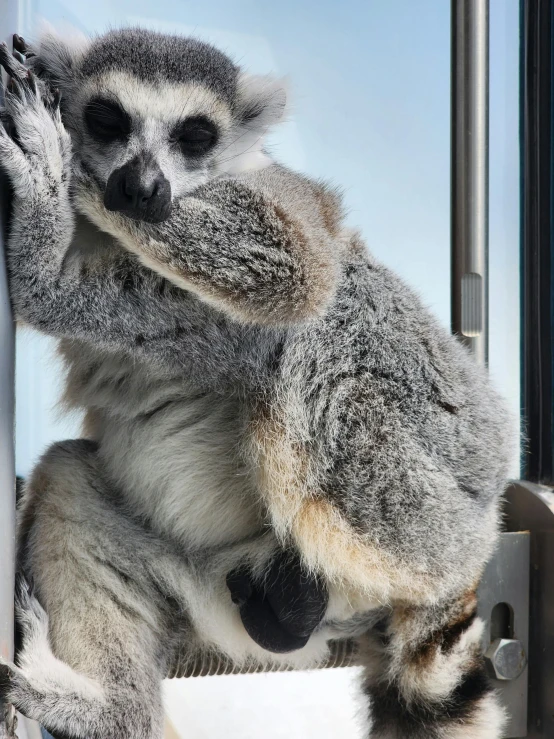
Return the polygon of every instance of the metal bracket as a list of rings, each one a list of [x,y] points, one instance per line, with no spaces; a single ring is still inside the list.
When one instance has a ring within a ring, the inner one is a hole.
[[[509,721],[505,735],[506,739],[527,736],[528,673],[527,658],[529,651],[529,588],[530,566],[530,532],[502,533],[496,553],[487,566],[479,588],[479,613],[486,624],[483,643],[489,674],[507,710]]]
[[[529,695],[527,734],[520,735],[533,739],[552,739],[554,735],[554,492],[552,488],[524,481],[511,483],[506,494],[505,524],[509,532],[530,531],[530,595],[529,622],[531,626],[529,636]]]
[[[505,498],[505,532],[501,536],[498,549],[486,569],[479,590],[479,611],[487,626],[483,644],[490,674],[510,717],[505,738],[552,739],[554,735],[554,491],[548,487],[524,481],[510,483]]]

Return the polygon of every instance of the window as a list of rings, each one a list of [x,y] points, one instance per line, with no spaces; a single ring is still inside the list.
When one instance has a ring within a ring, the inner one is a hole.
[[[252,71],[291,75],[291,121],[283,124],[270,143],[277,157],[294,168],[344,186],[351,225],[361,228],[372,252],[414,285],[446,326],[450,324],[450,3],[433,0],[376,0],[370,3],[359,0],[266,3],[249,0],[215,0],[211,3],[135,0],[86,2],[82,0],[37,0],[31,5],[21,4],[18,24],[22,34],[34,34],[39,16],[56,25],[68,23],[87,32],[103,31],[108,25],[133,24],[198,36],[219,45]],[[497,386],[508,397],[515,416],[520,412],[519,341],[519,243],[518,72],[519,0],[491,0],[490,49],[490,371]],[[309,675],[270,675],[227,678],[215,677],[185,684],[174,681],[167,686],[168,713],[178,730],[186,725],[184,736],[216,736],[223,719],[226,737],[256,736],[259,725],[265,725],[265,736],[359,737],[351,672],[339,670]],[[55,407],[62,385],[62,370],[55,356],[54,342],[25,329],[17,334],[16,472],[27,475],[38,455],[54,440],[79,436],[79,418],[60,418]],[[5,497],[11,475],[9,463],[9,415],[10,357],[10,329],[4,309],[0,317],[0,393],[0,491]],[[16,10],[12,18],[0,18],[4,35],[16,25]],[[0,602],[7,597],[3,578],[12,576],[4,569],[0,571]],[[279,721],[267,726],[267,717],[278,708]],[[0,518],[0,546],[9,547]],[[513,476],[518,477],[518,461],[514,460]]]

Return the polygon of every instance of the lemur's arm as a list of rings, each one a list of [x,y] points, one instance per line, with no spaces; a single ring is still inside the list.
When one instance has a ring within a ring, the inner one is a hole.
[[[98,344],[135,348],[140,338],[140,352],[175,353],[189,332],[207,330],[198,316],[198,297],[217,306],[205,340],[213,346],[227,325],[240,332],[238,319],[251,324],[287,324],[321,312],[333,289],[335,271],[323,209],[304,224],[289,217],[281,205],[271,199],[270,186],[280,179],[278,174],[258,176],[259,192],[252,186],[257,182],[220,180],[204,186],[194,196],[176,203],[170,220],[158,226],[139,224],[104,209],[100,190],[82,170],[75,182],[77,206],[155,271],[188,290],[162,289],[164,282],[150,269],[143,268],[132,255],[116,254],[95,270],[87,261],[76,262],[67,258],[75,226],[69,187],[72,148],[57,109],[47,111],[32,75],[2,47],[0,51],[0,63],[15,80],[15,89],[6,95],[6,108],[17,135],[15,142],[2,127],[0,134],[0,162],[11,178],[15,196],[7,251],[13,303],[17,316],[49,334],[93,341]],[[316,199],[316,195],[297,177],[295,196]]]
[[[136,254],[144,264],[240,322],[268,325],[286,325],[311,318],[323,313],[335,289],[338,265],[334,233],[341,215],[333,194],[277,166],[233,178],[216,178],[175,203],[170,217],[159,225],[138,222],[105,209],[101,192],[92,179],[81,171],[76,183],[76,206],[101,229],[112,235],[129,251]]]

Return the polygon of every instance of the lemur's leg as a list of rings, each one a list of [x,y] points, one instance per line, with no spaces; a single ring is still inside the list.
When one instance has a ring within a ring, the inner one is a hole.
[[[32,575],[40,603],[24,587],[20,593],[19,611],[24,643],[17,657],[18,665],[0,665],[0,693],[25,715],[40,722],[49,732],[77,739],[160,739],[163,729],[160,680],[165,676],[170,616],[163,593],[149,571],[148,560],[163,561],[163,546],[132,522],[108,502],[109,490],[98,473],[94,444],[84,441],[55,445],[42,460],[32,478],[25,495],[20,524],[20,563]]]
[[[25,488],[19,522],[20,565],[33,578],[38,600],[24,588],[20,592],[19,617],[23,633],[23,645],[18,654],[18,667],[4,664],[0,671],[0,692],[24,714],[39,721],[49,731],[78,739],[134,738],[155,739],[161,730],[160,684],[177,647],[186,646],[192,653],[207,647],[225,650],[234,658],[272,661],[268,651],[283,652],[303,646],[323,615],[328,594],[318,580],[307,577],[293,554],[281,555],[277,542],[269,534],[203,555],[192,561],[127,517],[118,507],[112,490],[103,477],[95,443],[84,440],[56,444],[45,454]],[[234,607],[224,579],[231,569],[236,575],[228,580],[236,600],[241,598],[241,613]],[[265,649],[256,647],[248,635]],[[248,625],[247,634],[240,622]],[[311,651],[304,657],[313,660]]]
[[[371,701],[372,739],[481,739],[501,739],[505,715],[486,676],[481,652],[482,622],[476,615],[476,598],[474,592],[441,607],[397,607],[381,633],[368,637],[365,688]]]

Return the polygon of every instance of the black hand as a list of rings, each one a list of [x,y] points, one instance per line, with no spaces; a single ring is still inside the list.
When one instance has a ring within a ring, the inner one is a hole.
[[[239,607],[241,616],[245,629],[252,639],[266,650],[277,653],[285,653],[302,648],[324,617],[328,601],[328,592],[321,578],[308,573],[302,567],[298,556],[290,553],[283,553],[274,559],[263,584],[256,583],[247,569],[238,569],[228,574],[227,583],[233,600]]]

